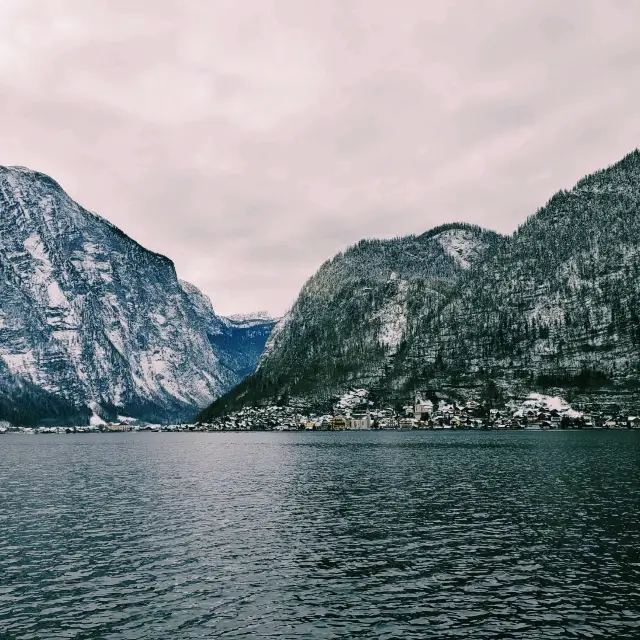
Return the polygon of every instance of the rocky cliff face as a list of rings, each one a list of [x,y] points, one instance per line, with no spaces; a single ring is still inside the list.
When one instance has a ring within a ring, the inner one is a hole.
[[[369,388],[389,397],[404,397],[416,390],[457,397],[502,396],[536,389],[611,405],[637,407],[640,399],[640,151],[635,151],[617,164],[581,180],[572,190],[559,192],[508,239],[460,224],[441,227],[420,236],[387,241],[364,241],[325,264],[303,288],[294,306],[273,332],[256,373],[218,401],[202,417],[215,415],[249,404],[296,399],[310,405],[321,403],[353,386]]]
[[[178,281],[173,263],[167,257],[148,251],[105,220],[79,206],[48,176],[20,167],[2,168],[0,174],[0,374],[6,381],[3,405],[9,413],[21,404],[19,389],[29,394],[33,419],[47,418],[55,405],[55,413],[82,418],[94,412],[109,418],[119,414],[158,419],[189,416],[240,381],[252,367],[245,358],[238,367],[226,351],[218,353],[212,334],[227,331],[227,321],[215,315],[209,302],[196,288]]]

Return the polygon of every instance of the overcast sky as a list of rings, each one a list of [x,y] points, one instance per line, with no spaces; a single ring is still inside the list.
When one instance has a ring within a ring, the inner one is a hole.
[[[386,237],[422,232],[442,222],[467,220],[508,234],[560,188],[570,187],[580,176],[616,161],[640,144],[640,8],[639,0],[281,0],[0,0],[0,164],[24,165],[50,174],[81,204],[107,218],[145,246],[173,258],[179,275],[207,292],[218,312],[227,314],[262,309],[281,315],[292,302],[301,286],[325,259],[363,237]]]

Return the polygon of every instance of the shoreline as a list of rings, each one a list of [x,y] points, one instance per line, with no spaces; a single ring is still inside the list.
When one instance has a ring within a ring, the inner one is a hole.
[[[81,428],[63,428],[59,431],[41,431],[37,428],[14,429],[0,432],[0,436],[5,435],[37,435],[41,436],[72,435],[133,434],[137,433],[160,434],[168,433],[172,434],[235,433],[275,433],[280,434],[303,433],[397,433],[434,432],[576,432],[580,431],[599,432],[640,432],[640,428],[634,427],[587,427],[577,428],[573,427],[563,428],[496,428],[492,427],[482,428],[433,428],[411,429],[394,428],[376,429],[235,429],[180,429],[176,428],[109,430],[85,430]]]

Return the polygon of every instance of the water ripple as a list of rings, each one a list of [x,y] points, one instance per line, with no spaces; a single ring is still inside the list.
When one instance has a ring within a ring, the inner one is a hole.
[[[640,433],[629,432],[499,433],[134,434],[45,436],[4,435],[0,440],[0,639],[277,638],[281,639],[402,638],[640,638]]]

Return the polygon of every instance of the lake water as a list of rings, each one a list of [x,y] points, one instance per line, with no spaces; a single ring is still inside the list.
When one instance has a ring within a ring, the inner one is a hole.
[[[128,434],[43,436],[0,435],[0,639],[317,638],[321,639],[384,638],[640,638],[640,432],[416,432]]]

